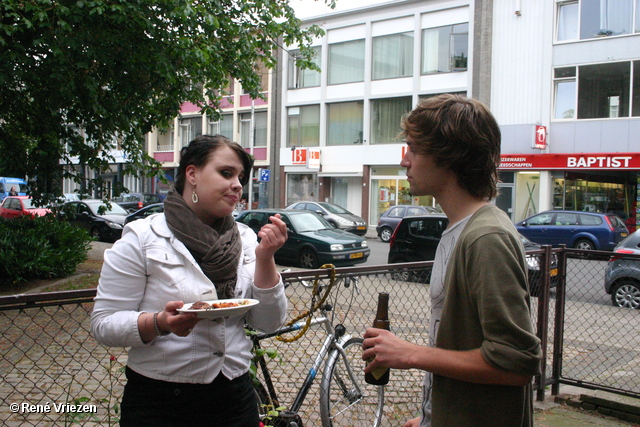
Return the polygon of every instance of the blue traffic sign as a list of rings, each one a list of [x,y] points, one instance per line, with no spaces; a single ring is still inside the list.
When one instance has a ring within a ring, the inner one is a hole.
[[[266,169],[258,169],[259,173],[258,180],[263,182],[267,182],[270,181],[270,170]]]

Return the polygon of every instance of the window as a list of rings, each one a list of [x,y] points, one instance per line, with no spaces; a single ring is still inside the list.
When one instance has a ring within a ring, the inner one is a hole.
[[[328,84],[330,85],[364,81],[364,73],[365,39],[332,44],[329,47],[329,69]]]
[[[269,89],[268,82],[269,84],[269,79],[270,69],[260,61],[256,61],[258,62],[254,65],[254,69],[260,80],[260,87],[259,92],[267,92]],[[243,86],[242,90],[242,94],[247,94],[249,93]]]
[[[311,106],[290,107],[288,110],[288,141],[287,146],[318,146],[320,137],[319,133],[320,127],[320,109],[319,105],[309,105]]]
[[[252,113],[245,113],[240,115],[240,127],[241,145],[243,148],[258,147],[262,147],[267,145],[267,112],[253,112],[253,136],[252,133]]]
[[[625,62],[615,63],[599,64],[582,66],[578,68],[578,119],[618,117],[626,117],[630,114],[628,106],[630,90],[630,62]],[[613,111],[616,116],[611,116]]]
[[[403,97],[374,100],[372,101],[371,124],[371,144],[400,142],[398,136],[402,130],[400,123],[403,115],[411,110],[412,102],[412,98],[410,97]]]
[[[354,101],[348,102],[331,104],[327,104],[327,145],[340,145],[363,144],[363,101]]]
[[[557,41],[599,38],[627,34],[640,31],[640,0],[583,0],[577,1],[558,1]],[[636,18],[634,30],[634,14]]]
[[[320,86],[320,82],[321,72],[309,69],[303,69],[296,64],[296,62],[300,57],[299,50],[294,50],[289,53],[288,70],[288,88],[291,89],[311,87]],[[315,55],[311,61],[319,67],[320,67],[321,59],[321,46],[312,47]]]
[[[374,37],[373,42],[372,80],[402,77],[408,77],[413,75],[413,45],[414,39],[413,32],[396,34]]]
[[[421,74],[427,74],[467,70],[468,50],[468,23],[463,23],[443,27],[424,29],[422,35],[422,61]]]
[[[527,221],[527,225],[533,226],[536,225],[550,225],[554,215],[553,213],[543,213],[545,214],[540,214],[531,218]]]
[[[202,116],[196,116],[198,117],[180,119],[179,124],[179,137],[182,147],[186,146],[191,141],[197,136],[202,135]]]
[[[221,115],[219,121],[210,120],[208,124],[208,134],[211,135],[217,135],[217,134],[225,136],[231,140],[233,140],[233,115],[229,114]]]
[[[557,41],[574,40],[578,39],[578,23],[579,5],[576,1],[571,3],[567,3],[559,4],[558,9],[558,20]]]
[[[640,116],[640,61],[632,62],[619,62],[559,68],[554,70],[555,84],[555,119],[576,119],[615,118],[619,117]],[[630,93],[634,94],[632,99]]]
[[[566,68],[559,68],[554,70],[555,76],[555,119],[571,119],[575,118],[576,95],[577,84],[576,86],[576,71],[575,67],[570,67]]]

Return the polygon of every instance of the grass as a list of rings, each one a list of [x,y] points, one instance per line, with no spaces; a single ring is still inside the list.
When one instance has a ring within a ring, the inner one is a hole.
[[[42,279],[36,279],[7,288],[0,290],[0,296],[6,296],[25,293],[53,292],[84,289],[97,288],[99,277],[103,262],[102,260],[85,260],[83,263],[79,264],[74,274],[66,278],[50,279],[52,280]]]

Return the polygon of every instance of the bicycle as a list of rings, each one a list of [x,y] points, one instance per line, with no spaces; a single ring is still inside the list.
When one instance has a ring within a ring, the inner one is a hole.
[[[325,302],[332,286],[341,284],[346,288],[351,288],[351,292],[359,294],[357,277],[346,277],[336,281],[334,269],[328,284],[316,278],[312,298],[312,311],[316,298],[324,291],[325,295],[316,306],[321,316],[305,321],[297,321],[272,333],[250,333],[255,354],[261,354],[255,358],[262,374],[264,384],[255,376],[254,384],[262,421],[268,420],[268,425],[292,427],[304,427],[298,413],[324,361],[323,373],[320,384],[320,416],[323,427],[370,426],[379,427],[382,419],[384,400],[384,386],[370,385],[364,382],[364,362],[361,358],[363,338],[353,337],[346,333],[346,327],[341,324],[333,325],[332,305]],[[323,343],[319,350],[290,407],[276,411],[278,416],[271,416],[265,412],[265,408],[279,408],[278,396],[263,352],[258,351],[262,340],[301,330],[305,328],[321,326],[326,333]],[[306,287],[313,287],[309,283],[298,278],[299,282]]]

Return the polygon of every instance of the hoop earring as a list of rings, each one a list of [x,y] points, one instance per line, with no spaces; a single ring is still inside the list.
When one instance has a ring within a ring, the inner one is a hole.
[[[191,198],[192,198],[192,202],[195,204],[197,204],[199,200],[198,196],[196,192],[196,186],[194,185]]]

